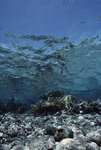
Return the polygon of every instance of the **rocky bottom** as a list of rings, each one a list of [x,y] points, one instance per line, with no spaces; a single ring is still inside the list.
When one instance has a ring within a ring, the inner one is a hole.
[[[0,115],[0,150],[101,150],[101,100],[98,100],[99,111],[95,112],[87,113],[81,111],[81,113],[71,113],[69,112],[65,109],[60,112],[55,113],[50,115],[51,114],[35,116],[34,117],[33,113],[29,112],[22,114],[7,113]]]

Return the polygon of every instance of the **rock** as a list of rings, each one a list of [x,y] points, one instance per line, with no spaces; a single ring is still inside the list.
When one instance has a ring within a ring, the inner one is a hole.
[[[81,145],[79,147],[78,145],[78,150],[89,150],[86,148],[86,144],[85,147]],[[91,150],[91,149],[90,148],[90,150]]]
[[[32,130],[31,123],[27,123],[29,124],[26,124],[25,129],[29,131],[31,131]]]
[[[55,143],[54,139],[53,139],[46,137],[42,137],[40,138],[35,138],[35,139],[30,141],[29,148],[31,150],[54,150],[55,146],[54,141]]]
[[[10,136],[7,140],[7,142],[11,143],[12,142],[18,140],[18,138],[16,137],[12,138],[14,137],[10,138]]]
[[[61,149],[70,150],[101,150],[101,116],[99,112],[85,113],[88,111],[86,111],[89,107],[93,107],[94,108],[99,106],[97,102],[91,103],[93,102],[87,103],[89,102],[78,102],[77,104],[73,103],[69,103],[65,109],[61,109],[61,103],[58,103],[58,108],[62,111],[54,114],[47,114],[47,117],[45,112],[44,116],[40,115],[36,116],[30,113],[23,114],[19,114],[5,113],[2,117],[0,124],[0,144],[1,148],[0,150],[18,150],[16,149],[25,150],[36,150],[40,149],[47,150],[63,150]],[[78,112],[72,113],[72,108],[72,107],[77,106],[78,104]],[[79,114],[81,110],[83,114]],[[83,104],[85,105],[83,108]],[[47,111],[49,107],[47,107]],[[52,108],[51,111],[53,111]],[[58,98],[56,101],[57,102]]]
[[[93,132],[87,134],[86,137],[88,142],[94,142],[99,146],[101,146],[101,132],[97,131],[93,131]]]
[[[10,135],[12,137],[17,137],[18,133],[17,131],[13,131]]]
[[[56,142],[57,140],[59,142],[64,139],[69,138],[73,138],[73,133],[72,129],[64,129],[60,128],[62,129],[58,129],[54,137]]]
[[[88,143],[87,148],[87,150],[100,150],[100,149],[96,143],[94,142],[90,142],[92,143]]]
[[[67,138],[68,139],[63,139],[60,143],[56,145],[56,150],[78,150],[78,148],[75,143],[73,139]]]
[[[55,135],[57,129],[56,128],[51,126],[47,126],[45,130],[44,129],[44,134],[47,135]]]
[[[0,133],[0,137],[3,137],[3,133],[1,131]]]
[[[16,145],[9,149],[12,150],[25,150],[25,146],[23,145],[19,145],[21,144],[17,145]]]
[[[69,138],[73,138],[73,133],[72,129],[66,129],[66,136]]]
[[[9,144],[4,144],[1,148],[0,146],[1,149],[0,150],[11,150],[11,145]]]
[[[24,150],[30,150],[28,146],[24,146]]]
[[[20,123],[19,124],[22,122],[21,119],[16,119],[16,123]]]

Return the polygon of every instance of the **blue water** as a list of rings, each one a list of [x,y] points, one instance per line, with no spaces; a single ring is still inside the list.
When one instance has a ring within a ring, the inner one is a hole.
[[[6,100],[10,98],[14,98],[22,101],[33,100],[37,101],[40,95],[54,90],[61,90],[68,94],[74,95],[79,99],[87,100],[90,99],[96,99],[101,98],[101,10],[100,8],[101,4],[101,0],[36,0],[0,0],[0,100]]]

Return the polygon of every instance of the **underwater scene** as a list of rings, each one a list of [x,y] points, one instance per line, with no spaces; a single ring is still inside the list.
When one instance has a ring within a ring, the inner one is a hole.
[[[0,150],[101,150],[101,8],[101,0],[0,0]]]

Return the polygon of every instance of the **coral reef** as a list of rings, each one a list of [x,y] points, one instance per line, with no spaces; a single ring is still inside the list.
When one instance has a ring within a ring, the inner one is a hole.
[[[8,112],[19,113],[23,113],[27,111],[28,110],[27,106],[23,103],[19,101],[14,99],[15,98],[12,98],[4,102],[0,101],[0,114],[7,113]]]
[[[45,94],[39,97],[44,99],[46,100],[45,102],[39,101],[39,103],[35,105],[32,105],[32,111],[33,113],[39,115],[37,114],[42,114],[44,115],[49,114],[53,114],[57,112],[61,112],[61,110],[65,109],[71,105],[69,104],[77,103],[78,100],[73,96],[71,95],[65,95],[64,97],[64,93],[65,92],[61,91],[57,90],[59,91],[53,91],[47,94]]]
[[[64,93],[64,91],[57,90],[55,91],[49,92],[48,94],[44,94],[40,96],[39,97],[43,99],[51,101],[52,98],[52,100],[58,97],[63,97]]]

